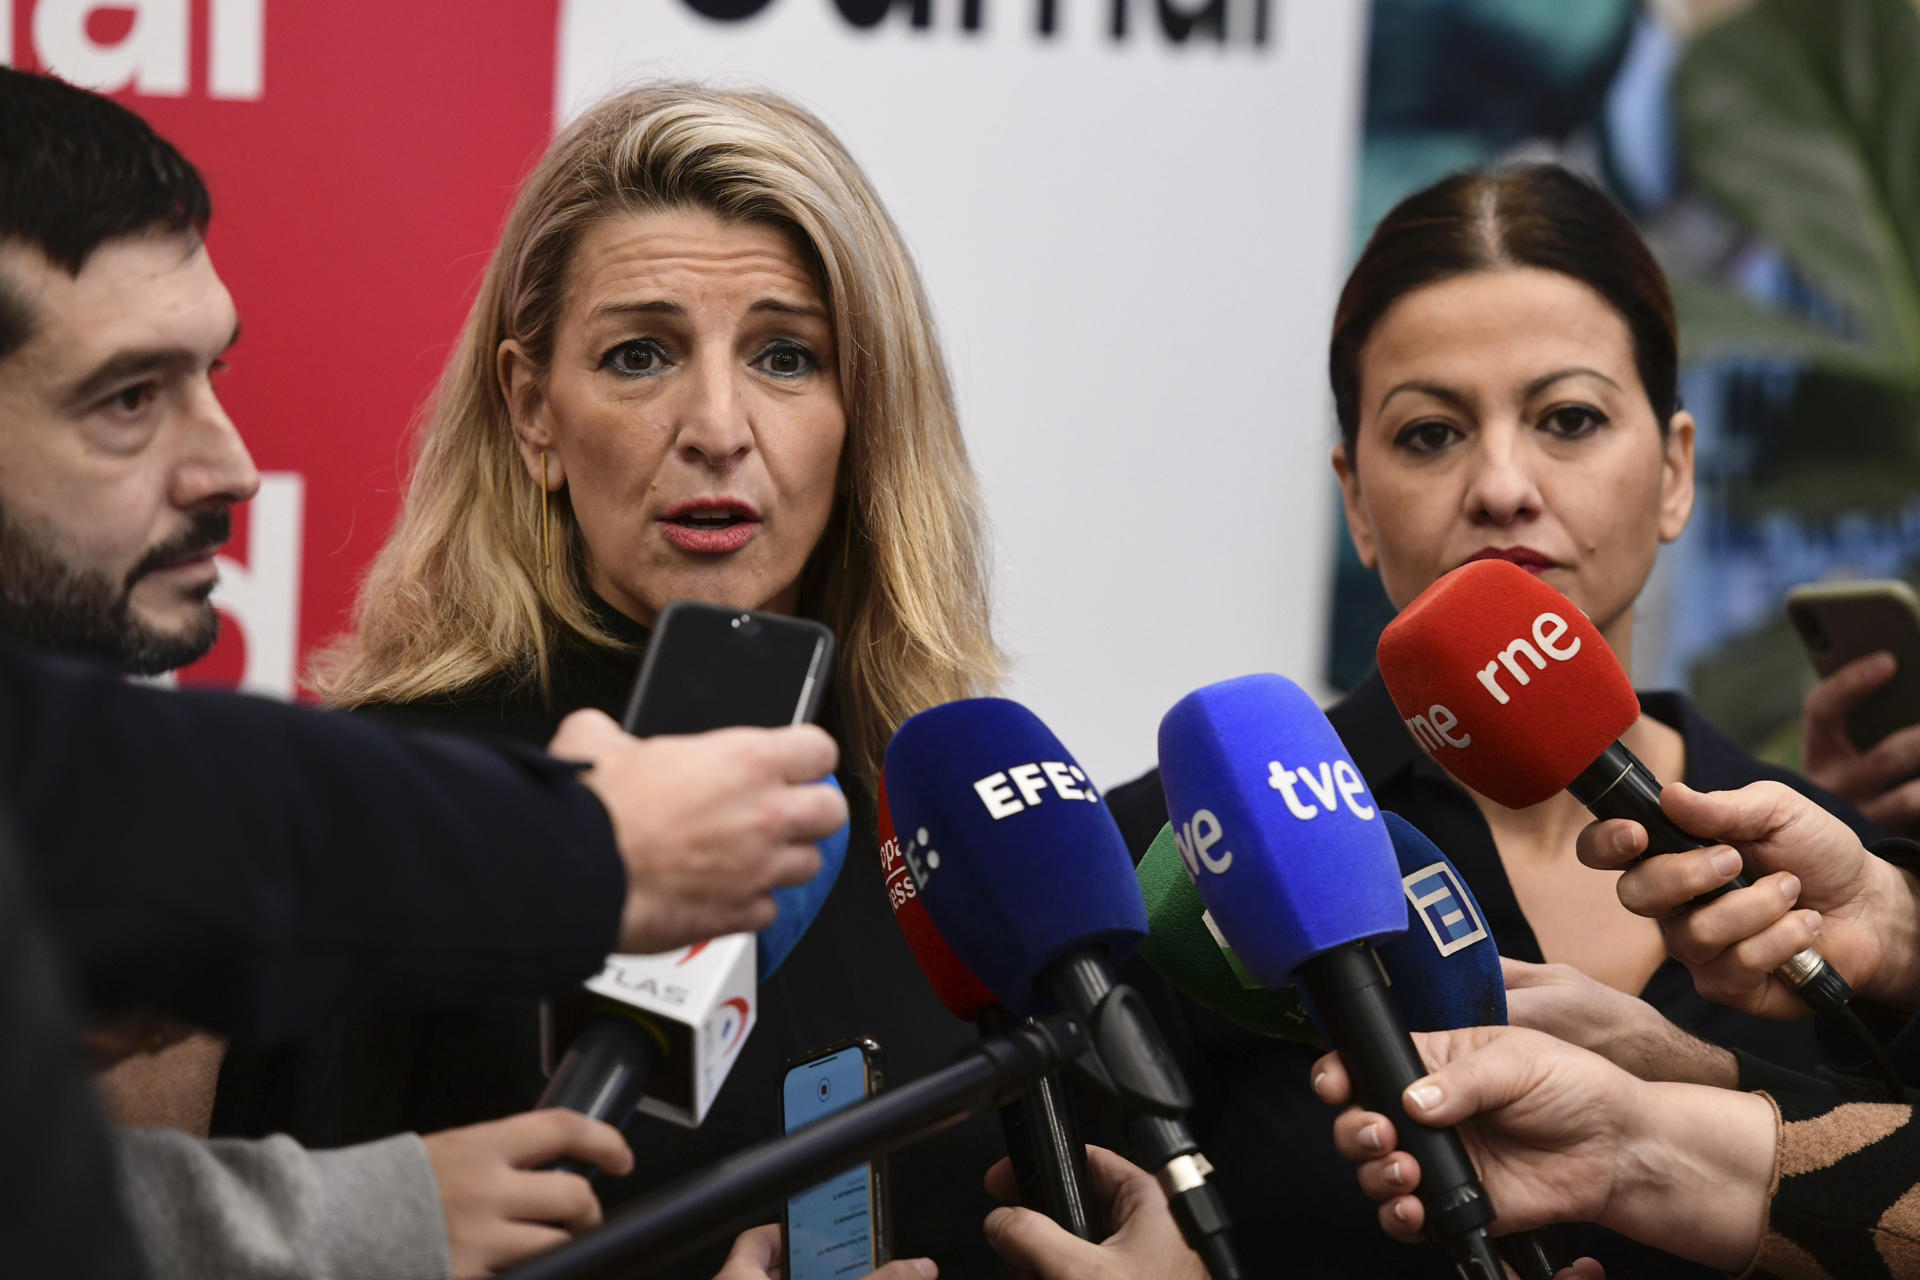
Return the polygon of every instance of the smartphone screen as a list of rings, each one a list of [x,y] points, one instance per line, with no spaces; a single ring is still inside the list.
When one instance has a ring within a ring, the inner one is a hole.
[[[663,610],[647,649],[625,719],[626,730],[638,736],[697,733],[728,726],[777,727],[809,721],[816,715],[830,669],[833,642],[831,631],[814,621],[690,602],[676,602]]]
[[[874,1226],[876,1177],[873,1165],[860,1165],[790,1198],[786,1208],[787,1280],[830,1280],[867,1275],[884,1261],[876,1247]],[[866,1053],[860,1045],[853,1045],[789,1068],[783,1083],[784,1130],[792,1132],[868,1097],[871,1077]]]

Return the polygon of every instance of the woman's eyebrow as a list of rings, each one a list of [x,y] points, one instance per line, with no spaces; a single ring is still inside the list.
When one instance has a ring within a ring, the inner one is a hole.
[[[686,309],[677,302],[666,300],[651,300],[645,301],[624,300],[603,303],[593,309],[588,318],[589,324],[607,318],[617,318],[635,315],[665,315],[682,317],[686,315]]]
[[[1468,397],[1459,391],[1446,385],[1422,380],[1409,380],[1396,385],[1383,396],[1375,413],[1383,411],[1387,403],[1395,396],[1403,392],[1416,392],[1426,394],[1463,410],[1469,409]]]
[[[1597,370],[1582,366],[1574,366],[1555,371],[1541,376],[1527,383],[1524,389],[1524,397],[1529,399],[1537,395],[1559,381],[1576,376],[1590,376],[1598,379],[1619,390],[1623,390],[1615,380]]]
[[[770,313],[822,320],[827,320],[828,316],[824,307],[806,303],[796,303],[773,297],[763,297],[752,304],[749,309],[750,313]]]

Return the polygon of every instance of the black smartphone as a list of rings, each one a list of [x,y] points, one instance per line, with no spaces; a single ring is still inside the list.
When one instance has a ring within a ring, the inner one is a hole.
[[[663,609],[653,630],[623,718],[625,729],[638,736],[696,733],[736,726],[776,727],[814,721],[826,690],[834,646],[831,630],[814,621],[681,600]],[[541,1033],[542,1068],[549,1074],[588,1021],[606,1008],[602,999],[583,994],[542,1002]],[[653,1100],[677,1118],[693,1109],[689,1073],[667,1073]]]
[[[884,1160],[856,1167],[791,1197],[784,1207],[785,1280],[837,1280],[865,1275],[889,1261],[891,1229]],[[791,1062],[782,1081],[782,1119],[784,1131],[790,1133],[876,1093],[884,1084],[880,1044],[869,1038],[857,1038],[834,1045]]]
[[[624,728],[637,736],[696,733],[733,726],[777,727],[814,721],[830,678],[834,642],[831,630],[810,620],[681,600],[663,610],[651,635],[624,718]]]

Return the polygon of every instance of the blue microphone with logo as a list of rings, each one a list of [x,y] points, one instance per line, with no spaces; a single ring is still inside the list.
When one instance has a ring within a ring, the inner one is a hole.
[[[1390,838],[1409,914],[1409,931],[1380,945],[1380,954],[1410,1031],[1433,1031],[1507,1023],[1505,986],[1496,944],[1468,884],[1435,843],[1410,822],[1390,811],[1380,814]]]
[[[1373,945],[1407,931],[1410,913],[1391,833],[1332,727],[1304,691],[1278,675],[1254,675],[1206,687],[1183,698],[1162,718],[1158,756],[1176,843],[1211,917],[1252,979],[1269,988],[1299,981],[1327,1037],[1344,1058],[1361,1104],[1391,1118],[1404,1148],[1419,1161],[1429,1234],[1453,1255],[1460,1275],[1476,1280],[1499,1280],[1504,1272],[1487,1230],[1496,1213],[1456,1133],[1412,1123],[1400,1102],[1403,1088],[1426,1075]]]
[[[1410,1031],[1438,1031],[1507,1024],[1506,986],[1495,939],[1468,884],[1435,843],[1409,821],[1389,811],[1381,811],[1393,845],[1410,914],[1408,933],[1380,946],[1380,955]],[[1498,1242],[1502,1255],[1522,1280],[1550,1280],[1559,1271],[1533,1232],[1504,1235]]]
[[[1409,918],[1407,930],[1376,945],[1409,1031],[1432,1031],[1506,1023],[1505,988],[1497,948],[1469,886],[1435,844],[1399,815],[1381,811],[1393,844]],[[1271,990],[1256,982],[1223,940],[1189,876],[1172,829],[1164,826],[1136,867],[1152,928],[1143,952],[1152,967],[1190,997],[1248,1031],[1297,1043],[1322,1044],[1317,1021],[1308,1011],[1296,985]]]
[[[1188,1244],[1200,1254],[1215,1280],[1243,1275],[1230,1247],[1224,1205],[1206,1176],[1212,1171],[1182,1120],[1192,1096],[1140,995],[1111,976],[1147,936],[1148,920],[1128,850],[1115,822],[1086,773],[1038,718],[1016,702],[973,698],[936,707],[906,721],[888,746],[885,767],[892,818],[920,900],[953,955],[1008,1008],[1023,1015],[1058,1008],[1085,1022],[1095,1061],[1083,1064],[1128,1114],[1127,1134],[1139,1162],[1157,1175]]]

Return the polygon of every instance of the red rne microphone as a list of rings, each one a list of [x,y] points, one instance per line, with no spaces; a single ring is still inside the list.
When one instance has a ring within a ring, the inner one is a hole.
[[[1094,1203],[1082,1145],[1062,1078],[1049,1072],[999,1111],[1003,1135],[1024,1200],[1081,1239],[1097,1240],[1105,1233],[1096,1232]],[[958,959],[934,925],[919,896],[909,857],[920,857],[930,842],[922,832],[904,849],[894,827],[883,768],[877,784],[877,828],[883,872],[890,905],[912,953],[939,999],[957,1019],[977,1024],[984,1036],[1003,1032],[1020,1021],[999,1005],[993,993]]]
[[[1397,709],[1419,745],[1457,780],[1507,808],[1529,808],[1566,789],[1599,819],[1628,818],[1646,828],[1649,856],[1703,847],[1705,843],[1674,825],[1659,807],[1660,782],[1618,739],[1640,716],[1639,702],[1628,677],[1590,619],[1554,588],[1510,562],[1484,559],[1450,571],[1417,597],[1383,632],[1377,652],[1379,670]],[[1811,947],[1794,956],[1775,974],[1816,1011],[1849,1023],[1848,985]],[[1742,875],[1695,903],[1748,883]]]
[[[1377,663],[1394,703],[1418,743],[1451,774],[1477,792],[1509,808],[1528,808],[1571,786],[1638,718],[1641,708],[1630,681],[1595,626],[1577,606],[1541,580],[1506,560],[1484,560],[1466,564],[1436,581],[1390,623],[1379,641]]]

